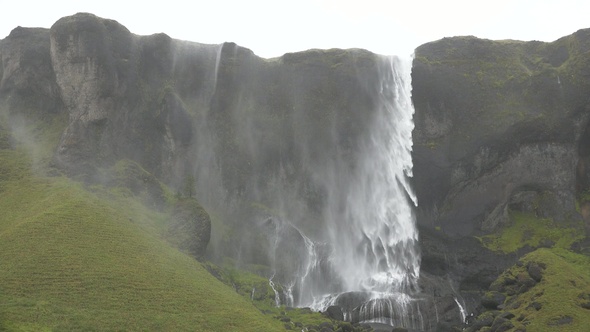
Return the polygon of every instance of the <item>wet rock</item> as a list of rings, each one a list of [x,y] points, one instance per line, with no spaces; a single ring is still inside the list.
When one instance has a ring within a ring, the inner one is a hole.
[[[328,317],[334,320],[341,321],[345,320],[344,319],[344,315],[341,307],[339,306],[329,306],[323,314]]]

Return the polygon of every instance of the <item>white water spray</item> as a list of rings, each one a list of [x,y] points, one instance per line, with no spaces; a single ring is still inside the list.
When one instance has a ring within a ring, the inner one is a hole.
[[[454,297],[454,301],[455,301],[459,309],[462,323],[466,323],[467,316],[466,312],[464,308],[458,300],[457,297]]]
[[[399,292],[404,293],[415,286],[419,274],[420,258],[417,249],[418,234],[415,225],[412,205],[417,205],[417,200],[409,185],[408,178],[412,176],[412,161],[411,157],[414,108],[411,101],[411,61],[402,61],[396,57],[389,57],[382,68],[380,89],[378,97],[376,114],[371,135],[359,159],[359,166],[347,196],[344,220],[333,221],[331,236],[337,252],[336,271],[344,278],[346,291]],[[349,225],[342,225],[341,221],[345,221]]]
[[[371,132],[361,143],[361,150],[353,173],[338,177],[330,191],[326,210],[328,237],[322,240],[332,250],[320,252],[317,245],[294,226],[288,226],[300,234],[301,242],[306,248],[298,270],[294,275],[297,295],[294,304],[322,311],[332,304],[343,307],[345,318],[352,319],[353,314],[359,321],[387,323],[391,325],[418,328],[424,327],[418,303],[410,296],[416,291],[419,274],[420,260],[413,208],[418,203],[407,179],[412,176],[412,161],[411,157],[414,108],[411,101],[411,60],[403,61],[395,57],[383,58],[380,68],[380,80]],[[351,303],[361,301],[362,305],[346,308],[343,302]],[[274,249],[281,247],[275,238]]]

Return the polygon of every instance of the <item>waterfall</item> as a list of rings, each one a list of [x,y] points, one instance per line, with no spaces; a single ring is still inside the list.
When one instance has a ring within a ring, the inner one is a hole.
[[[377,109],[370,137],[361,154],[357,172],[354,176],[347,196],[343,220],[333,220],[331,241],[336,247],[336,263],[337,273],[344,277],[346,291],[402,292],[415,287],[419,272],[420,258],[417,248],[418,236],[414,221],[413,206],[417,204],[416,198],[409,185],[408,178],[412,176],[412,162],[411,155],[412,145],[413,115],[414,111],[411,99],[411,61],[402,61],[396,57],[389,57],[384,60],[381,75],[381,84],[376,105]],[[343,228],[342,221],[348,224]]]
[[[467,314],[464,308],[461,304],[457,298],[458,297],[454,297],[454,300],[458,307],[460,312],[461,320],[462,323],[466,323],[467,315]]]
[[[380,78],[376,93],[375,108],[370,131],[362,141],[353,172],[332,175],[324,214],[326,218],[326,234],[315,243],[295,226],[284,220],[275,220],[275,237],[272,241],[274,261],[288,261],[284,259],[276,260],[276,250],[282,249],[286,254],[299,257],[299,263],[282,280],[289,285],[289,296],[296,305],[309,307],[321,311],[332,305],[340,305],[347,320],[382,323],[411,328],[424,328],[418,301],[411,296],[416,293],[420,264],[418,237],[413,209],[417,204],[417,199],[410,186],[409,179],[412,175],[412,137],[414,109],[411,100],[411,60],[402,60],[396,57],[382,57],[380,65]],[[281,241],[288,238],[293,247],[285,249]]]

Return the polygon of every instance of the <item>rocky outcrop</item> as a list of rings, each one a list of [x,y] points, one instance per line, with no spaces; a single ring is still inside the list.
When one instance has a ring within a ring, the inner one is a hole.
[[[62,137],[56,156],[59,165],[70,173],[90,178],[95,175],[96,167],[108,167],[123,158],[134,160],[158,177],[169,179],[182,152],[191,139],[191,131],[186,129],[193,121],[183,103],[178,97],[174,88],[174,78],[191,71],[189,84],[184,84],[180,90],[185,90],[211,79],[213,69],[205,65],[214,61],[216,50],[214,46],[204,46],[175,41],[163,34],[141,37],[131,34],[126,28],[115,21],[103,19],[90,14],[78,14],[58,20],[50,29],[51,62],[64,106],[70,116],[70,122]]]
[[[50,57],[49,31],[45,29],[16,27],[0,44],[0,89],[1,101],[7,110],[11,110],[16,113],[38,117],[46,120],[52,115],[64,111],[63,106]]]

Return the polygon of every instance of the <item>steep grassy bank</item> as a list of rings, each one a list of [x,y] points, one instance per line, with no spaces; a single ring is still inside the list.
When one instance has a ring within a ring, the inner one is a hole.
[[[589,257],[558,248],[551,249],[541,248],[524,256],[518,263],[501,274],[495,282],[491,284],[490,290],[483,298],[482,303],[487,309],[468,327],[466,331],[586,331],[590,323],[590,261]]]
[[[250,303],[213,277],[196,261],[171,247],[157,235],[166,214],[150,211],[131,198],[99,188],[90,193],[79,184],[63,177],[45,178],[31,174],[30,159],[20,150],[1,149],[0,154],[0,255],[0,330],[15,331],[58,331],[79,330],[90,331],[127,330],[224,331],[282,331],[282,325],[277,321],[265,316]]]

